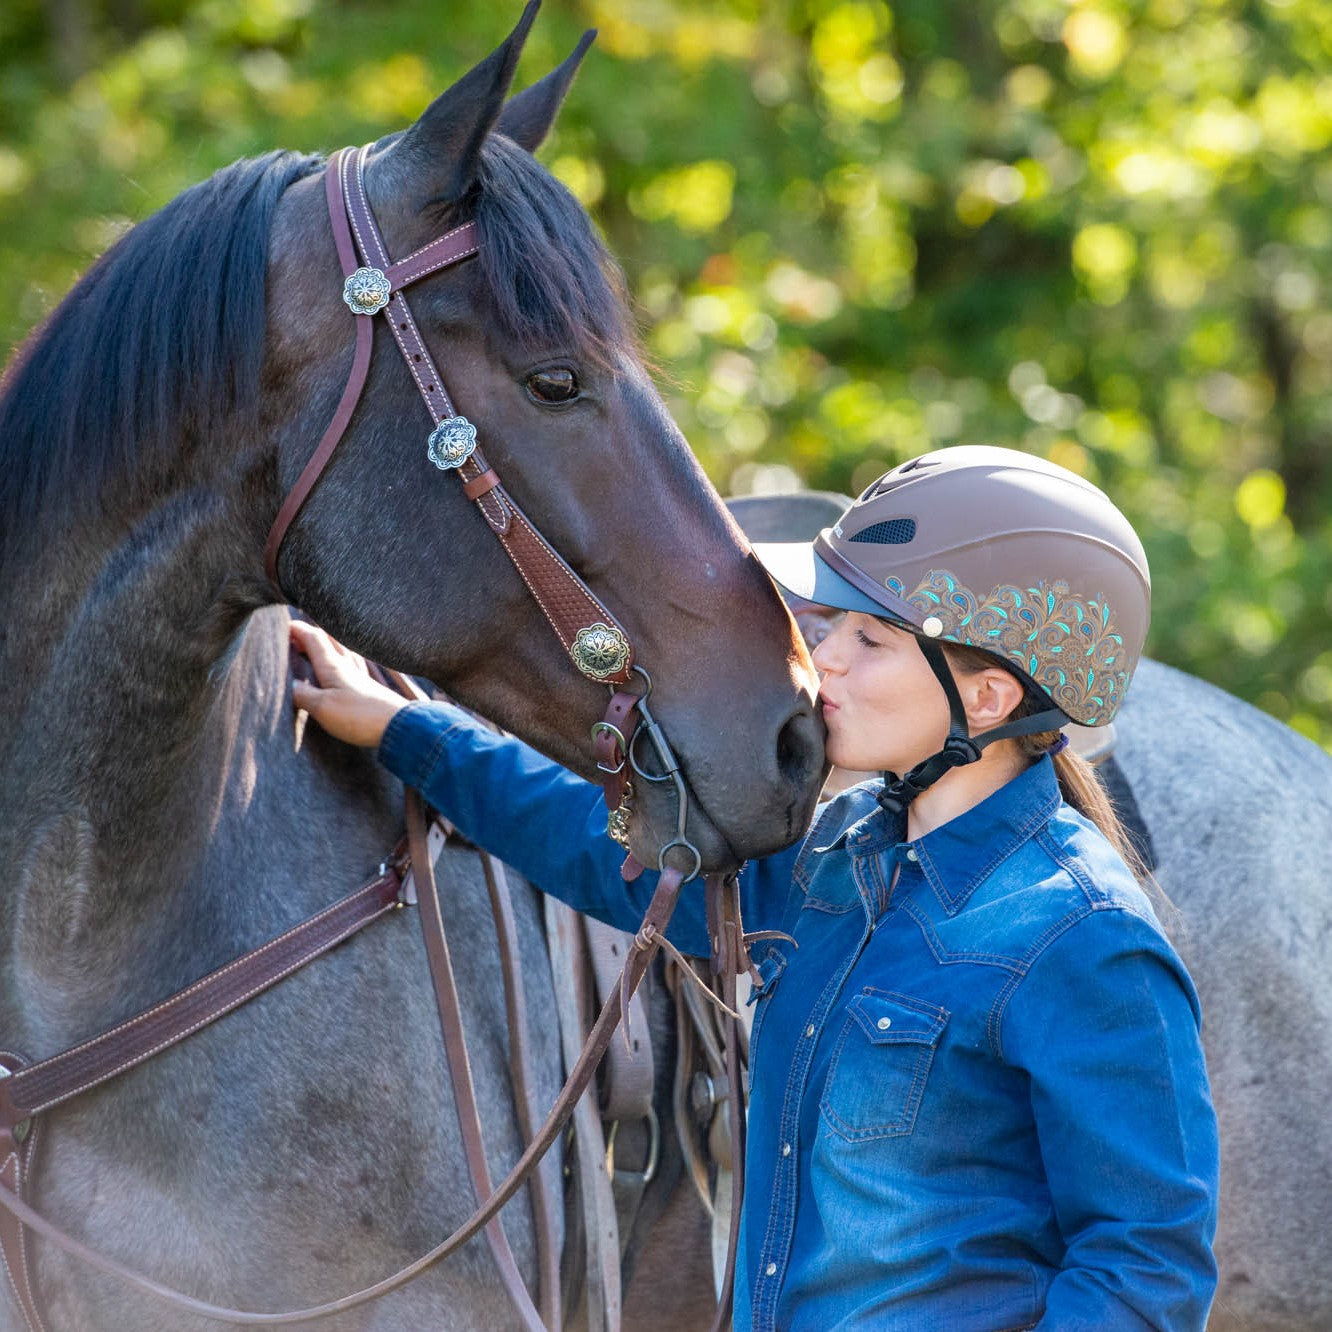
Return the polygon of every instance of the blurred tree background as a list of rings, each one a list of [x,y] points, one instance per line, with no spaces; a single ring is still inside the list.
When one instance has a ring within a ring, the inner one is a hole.
[[[588,25],[601,33],[542,158],[591,210],[623,264],[672,410],[722,492],[807,487],[853,491],[910,453],[953,442],[1001,442],[1047,456],[1106,486],[1140,527],[1154,568],[1153,655],[1224,686],[1332,748],[1332,316],[1323,300],[1332,271],[1332,0],[633,0],[548,0],[518,72],[521,87],[563,57]],[[504,36],[521,7],[404,0],[4,0],[0,23],[0,342],[7,353],[121,231],[223,163],[279,145],[324,151],[399,127]]]

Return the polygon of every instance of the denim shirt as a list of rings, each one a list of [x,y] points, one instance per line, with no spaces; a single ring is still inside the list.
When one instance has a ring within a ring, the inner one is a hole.
[[[969,811],[914,841],[875,803],[875,783],[855,787],[826,805],[802,845],[746,866],[740,879],[746,929],[783,929],[795,939],[758,944],[745,1196],[734,1316],[736,1328],[1000,1332],[1004,1329],[1203,1329],[1214,1290],[1218,1147],[1192,982],[1128,870],[1095,828],[1061,801],[1051,761],[1044,758]],[[600,791],[511,738],[496,736],[445,704],[414,704],[397,713],[380,746],[381,759],[477,843],[509,862],[545,891],[622,929],[636,930],[656,876],[625,885],[617,872],[622,853],[605,835]],[[687,884],[668,933],[683,951],[708,952],[701,892]]]

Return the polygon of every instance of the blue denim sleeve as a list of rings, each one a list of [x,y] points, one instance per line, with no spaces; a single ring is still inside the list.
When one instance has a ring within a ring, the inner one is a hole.
[[[1068,1245],[1061,1270],[1050,1286],[1041,1327],[1065,1332],[1158,1329],[1164,1332],[1201,1332],[1218,1280],[1211,1246],[1216,1227],[1219,1166],[1217,1130],[1200,1040],[1198,999],[1185,969],[1151,922],[1126,909],[1095,909],[1065,930],[1041,952],[1010,1001],[1003,1025],[1004,1056],[1030,1073],[1032,1106],[1057,1221]]]
[[[606,835],[606,810],[600,788],[576,776],[514,737],[495,733],[455,706],[430,701],[402,707],[390,723],[379,746],[379,758],[402,782],[414,787],[470,840],[510,865],[541,890],[623,931],[636,931],[658,880],[649,870],[631,883],[624,883],[619,871],[625,852]],[[775,928],[786,910],[797,847],[746,865],[741,875],[742,909],[746,929]],[[684,952],[705,956],[709,953],[701,880],[684,885],[667,937]]]

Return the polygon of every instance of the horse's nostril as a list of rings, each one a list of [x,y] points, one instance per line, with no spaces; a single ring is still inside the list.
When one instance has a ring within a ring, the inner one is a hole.
[[[796,787],[804,785],[820,770],[823,758],[820,730],[811,712],[802,708],[792,715],[782,727],[777,737],[777,765],[780,776],[787,782]]]

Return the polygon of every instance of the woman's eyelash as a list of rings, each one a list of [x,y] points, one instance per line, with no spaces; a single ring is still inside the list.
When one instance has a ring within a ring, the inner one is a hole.
[[[859,642],[866,647],[876,648],[882,645],[872,639],[860,629],[856,629],[855,633]]]

